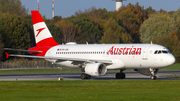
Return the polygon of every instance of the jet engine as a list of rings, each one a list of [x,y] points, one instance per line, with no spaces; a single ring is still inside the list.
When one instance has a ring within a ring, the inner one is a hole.
[[[93,76],[102,76],[106,74],[107,70],[106,65],[101,63],[90,63],[86,65],[85,69],[84,69],[86,74]]]
[[[148,69],[133,69],[143,75],[150,76],[152,75],[150,70]],[[157,73],[159,69],[155,69],[154,71],[155,75]]]

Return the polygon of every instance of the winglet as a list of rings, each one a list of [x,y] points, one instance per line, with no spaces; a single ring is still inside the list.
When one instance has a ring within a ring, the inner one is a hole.
[[[6,55],[6,60],[10,55],[10,53],[9,55],[6,51],[5,53]]]

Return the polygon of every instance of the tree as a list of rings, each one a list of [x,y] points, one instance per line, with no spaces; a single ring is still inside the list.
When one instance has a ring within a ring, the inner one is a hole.
[[[52,35],[54,39],[57,43],[62,43],[62,37],[63,35],[61,29],[56,26],[56,22],[60,21],[60,19],[56,17],[55,16],[53,20],[49,19],[44,21],[47,23],[46,24]],[[55,19],[56,19],[56,20],[55,21]]]
[[[5,13],[13,14],[18,15],[24,15],[28,13],[28,9],[25,9],[25,6],[22,6],[22,4],[20,0],[0,0],[0,12]]]
[[[1,38],[1,33],[0,36],[0,62],[2,59],[3,47],[2,39]]]
[[[164,13],[158,12],[159,13],[150,15],[149,19],[146,20],[142,25],[140,29],[141,36],[140,40],[141,38],[141,42],[146,43],[148,43],[154,39],[154,38],[162,36],[172,32],[172,31],[177,30],[177,24],[176,24],[174,19],[169,15],[168,14],[163,12]]]
[[[90,38],[94,38],[96,39],[92,39],[96,41],[96,43],[101,43],[99,42],[103,34],[99,25],[95,22],[90,19],[90,17],[84,14],[82,14],[77,17],[72,17],[68,19],[70,23],[71,22],[75,25],[77,25],[81,30],[81,34],[80,32],[79,37],[83,36],[87,36],[82,34],[88,34],[88,35],[92,37]],[[79,40],[77,41],[82,42],[82,40]],[[78,39],[83,39],[81,38],[80,38]],[[83,43],[85,43],[84,41]]]
[[[29,33],[31,30],[28,25],[27,22],[29,22],[28,19],[26,19],[22,17],[21,17],[14,15],[4,14],[0,16],[0,32],[2,35],[4,46],[7,48],[24,49],[27,49],[31,47],[32,45],[30,38],[30,33]]]
[[[53,22],[57,22],[61,20],[63,18],[60,16],[54,16],[53,18]]]
[[[180,22],[180,7],[179,9],[171,14],[171,16],[175,21],[176,24],[179,24]]]
[[[104,9],[98,8],[100,9],[96,9],[96,7],[93,7],[89,9],[85,9],[83,13],[81,10],[80,10],[76,12],[75,13],[76,18],[77,17],[83,14],[84,14],[90,17],[90,19],[94,20],[96,23],[97,20],[104,19],[108,19],[109,13],[104,7]]]
[[[62,20],[58,22],[57,22],[56,26],[61,29],[63,36],[62,41],[63,43],[72,42],[76,42],[77,40],[77,36],[80,32],[81,34],[81,29],[76,25],[75,25],[71,22],[67,22],[67,21],[63,19],[64,20]]]
[[[79,16],[82,17],[82,15],[86,15],[88,18],[89,16],[89,18],[91,22],[95,22],[98,26],[99,27],[98,30],[99,28],[102,32],[103,28],[103,24],[107,19],[108,21],[108,17],[110,12],[105,9],[104,7],[104,9],[98,8],[100,9],[96,9],[95,7],[93,7],[89,9],[85,9],[83,13],[80,9],[79,11],[75,13],[75,16],[79,18]],[[98,42],[101,42],[99,41],[100,39],[100,38],[95,40]]]
[[[157,12],[153,9],[152,8],[150,5],[148,9],[147,7],[144,11],[147,12],[145,13],[149,15],[150,14],[155,13]]]
[[[112,18],[116,19],[117,22],[120,19],[123,23],[123,24],[126,28],[128,32],[134,40],[135,43],[139,43],[140,42],[140,38],[139,29],[142,24],[148,17],[148,16],[142,7],[137,3],[136,5],[132,5],[132,4],[127,5],[127,7],[123,6],[117,11],[112,12],[109,17],[109,18],[113,17]]]
[[[180,63],[180,36],[177,31],[174,31],[170,33],[162,36],[157,37],[152,40],[153,42],[154,43],[162,45],[169,49],[175,57],[176,59],[176,63]]]
[[[131,43],[132,41],[132,39],[130,35],[129,35],[124,27],[119,25],[113,18],[110,18],[104,25],[104,35],[101,40],[101,43]]]
[[[114,43],[120,43],[119,37],[117,36],[111,28],[109,28],[105,33],[104,31],[104,35],[101,40],[101,43],[111,44]]]

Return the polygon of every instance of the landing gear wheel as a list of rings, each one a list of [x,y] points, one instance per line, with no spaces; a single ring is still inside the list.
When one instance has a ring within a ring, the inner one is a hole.
[[[82,72],[81,77],[82,80],[87,79],[91,79],[91,76],[84,73],[83,74]]]
[[[120,79],[120,73],[116,73],[116,79]]]
[[[116,79],[125,79],[125,73],[116,73]]]
[[[125,73],[120,73],[122,78],[120,79],[125,79],[126,75],[125,77]]]
[[[91,79],[91,76],[89,75],[87,75],[87,79]]]
[[[159,69],[155,69],[151,68],[149,69],[151,73],[151,78],[152,80],[156,80],[158,78],[155,76],[158,70]]]
[[[153,80],[156,80],[158,78],[155,76],[151,76],[152,81]]]
[[[83,80],[87,78],[87,75],[84,73],[81,74],[81,79]]]

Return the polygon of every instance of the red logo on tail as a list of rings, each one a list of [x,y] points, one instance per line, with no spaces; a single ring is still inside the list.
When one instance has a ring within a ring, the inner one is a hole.
[[[46,28],[42,28],[35,31],[39,31],[38,32],[36,36],[37,37],[41,31],[45,29]]]

